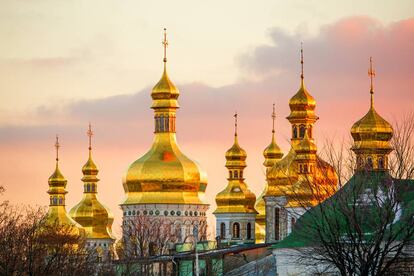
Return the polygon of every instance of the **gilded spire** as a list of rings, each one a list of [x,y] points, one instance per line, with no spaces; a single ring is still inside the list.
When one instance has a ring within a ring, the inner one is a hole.
[[[89,139],[89,155],[91,155],[92,145],[92,137],[94,134],[91,128],[91,123],[89,123],[89,127],[87,133],[87,135]]]
[[[300,61],[301,65],[301,77],[302,83],[303,85],[304,75],[304,65],[303,50],[303,42],[301,42],[301,51],[300,49],[301,59]]]
[[[167,50],[168,44],[166,28],[164,28],[164,38],[162,42],[162,43],[164,50],[164,55],[163,62],[166,63],[167,61]]]
[[[273,103],[273,111],[271,116],[272,118],[272,133],[274,134],[275,132],[275,120],[276,116],[275,111],[275,103]],[[272,136],[274,137],[274,135]]]
[[[234,115],[235,121],[235,134],[234,134],[236,138],[237,136],[237,128],[238,124],[237,126],[238,122],[238,115],[237,110]]]
[[[55,148],[56,150],[56,164],[58,164],[59,158],[59,147],[60,149],[59,138],[57,134],[56,136]]]
[[[370,67],[368,71],[368,75],[370,78],[370,85],[371,103],[371,108],[373,108],[374,104],[374,100],[373,96],[374,92],[374,78],[376,75],[375,69],[373,67],[372,57],[370,57]]]

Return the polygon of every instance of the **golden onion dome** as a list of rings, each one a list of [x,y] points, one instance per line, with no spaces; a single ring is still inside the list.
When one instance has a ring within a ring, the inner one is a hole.
[[[230,149],[226,151],[225,158],[226,156],[226,160],[230,161],[233,160],[241,160],[241,161],[245,160],[247,156],[246,151],[242,148],[240,146],[238,142],[237,134],[236,133],[234,143]]]
[[[273,132],[272,139],[272,140],[268,147],[266,147],[263,153],[263,155],[265,158],[265,160],[263,164],[266,167],[271,167],[279,160],[283,157],[283,153],[280,148],[275,141],[274,134]]]
[[[256,199],[255,194],[250,191],[247,185],[244,181],[243,175],[243,171],[246,166],[246,162],[245,162],[247,155],[245,151],[239,146],[237,136],[237,114],[235,115],[236,121],[236,129],[233,146],[226,152],[226,166],[229,171],[228,183],[225,189],[216,195],[215,201],[216,199],[217,208],[214,212],[214,214],[230,213],[257,213],[254,207]]]
[[[227,213],[253,213],[258,214],[254,207],[256,196],[248,188],[245,182],[239,179],[240,180],[230,180],[227,186],[224,190],[217,194],[215,200],[217,205],[217,209],[213,212],[214,214]]]
[[[351,129],[351,134],[354,140],[354,145],[352,149],[357,152],[367,151],[371,152],[379,150],[383,152],[388,153],[392,150],[390,143],[393,133],[393,129],[391,125],[383,118],[377,113],[374,107],[374,98],[373,77],[375,76],[375,72],[372,66],[372,58],[370,58],[370,67],[368,74],[371,80],[370,95],[371,98],[370,103],[370,108],[366,115],[354,124]]]
[[[164,204],[205,204],[204,194],[207,186],[207,179],[206,174],[195,161],[192,160],[182,153],[177,143],[175,131],[176,119],[176,111],[179,106],[177,100],[180,93],[168,76],[166,68],[166,47],[168,44],[164,33],[164,69],[163,74],[160,80],[154,87],[151,94],[153,101],[151,108],[154,109],[155,116],[155,135],[152,147],[149,151],[130,165],[123,179],[123,186],[127,197],[123,204]]]
[[[366,115],[354,124],[351,129],[351,134],[355,142],[357,147],[367,147],[380,148],[382,147],[391,148],[387,142],[391,140],[393,133],[393,129],[391,125],[377,113],[371,99],[371,106],[369,110]]]
[[[75,235],[84,235],[85,232],[81,225],[80,225],[69,217],[66,211],[65,204],[65,196],[67,193],[66,189],[67,181],[61,172],[59,168],[59,150],[60,146],[57,135],[56,140],[55,146],[56,150],[56,163],[55,170],[48,180],[49,188],[47,192],[49,194],[50,200],[48,212],[46,215],[45,226],[47,227],[49,226],[53,228],[58,227],[70,227],[70,232]]]
[[[97,177],[99,171],[92,158],[91,138],[93,134],[91,129],[91,125],[89,125],[89,129],[87,133],[89,137],[89,157],[82,169],[83,175],[82,180],[84,183],[84,191],[82,200],[70,210],[70,216],[84,228],[86,232],[86,238],[93,239],[114,239],[112,232],[112,226],[114,218],[112,214],[108,208],[99,202],[97,195],[97,184],[99,180]]]

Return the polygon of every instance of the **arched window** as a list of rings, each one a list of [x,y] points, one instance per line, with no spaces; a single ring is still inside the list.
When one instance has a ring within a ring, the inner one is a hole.
[[[90,192],[90,184],[87,184],[87,192]]]
[[[275,236],[275,240],[279,240],[280,239],[279,235],[280,237],[279,229],[280,213],[280,209],[276,207],[275,209],[274,222]]]
[[[232,176],[232,171],[229,171],[229,178],[232,179],[233,175]]]
[[[251,236],[251,223],[247,223],[247,238],[249,241],[252,237]]]
[[[238,238],[236,239],[240,238],[240,224],[236,222],[234,223],[233,224],[233,238]]]
[[[235,170],[234,173],[234,178],[238,178],[238,171]]]
[[[358,168],[362,168],[364,163],[363,158],[360,156],[358,156],[357,159],[357,166]]]
[[[63,204],[63,200],[61,196],[59,199],[59,204],[62,205]]]
[[[302,173],[303,171],[303,167],[301,163],[299,166],[299,172]]]
[[[371,156],[368,156],[367,159],[367,167],[368,169],[372,169],[373,167],[373,161]]]
[[[294,217],[291,217],[291,228],[293,228],[294,224],[295,226],[296,221]]]
[[[226,228],[225,223],[221,223],[220,226],[220,237],[221,239],[225,239],[226,237]]]
[[[56,205],[57,205],[58,200],[57,197],[54,197],[53,200],[53,204]]]
[[[380,169],[384,169],[385,168],[384,161],[383,157],[379,157],[378,162],[378,168]]]
[[[95,184],[92,184],[92,192],[95,192],[96,186]]]
[[[240,171],[240,178],[243,178],[243,171]]]
[[[304,173],[308,173],[308,166],[306,163],[304,166]]]
[[[306,129],[305,125],[300,125],[300,129],[299,132],[300,138],[304,138]]]
[[[298,138],[297,135],[298,137],[297,128],[294,124],[293,129],[293,138]]]

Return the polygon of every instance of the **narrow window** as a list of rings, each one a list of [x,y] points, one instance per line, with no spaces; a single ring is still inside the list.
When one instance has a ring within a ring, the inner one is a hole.
[[[229,171],[229,177],[231,180],[233,176],[232,175],[232,171]]]
[[[304,138],[306,129],[305,125],[301,125],[300,128],[299,132],[300,136],[300,138]]]
[[[384,164],[384,160],[383,157],[380,157],[378,160],[378,168],[380,169],[384,169],[385,168]]]
[[[247,239],[250,240],[251,238],[251,223],[247,223]]]
[[[294,217],[291,217],[291,228],[293,228],[294,224],[295,226],[296,221]]]
[[[87,192],[90,192],[90,184],[87,184]]]
[[[280,214],[280,210],[279,208],[275,208],[274,226],[275,232],[275,240],[279,240],[280,239],[279,226]]]
[[[370,168],[370,171],[373,167],[373,161],[371,156],[370,156],[368,157],[367,158],[367,166],[369,170]]]
[[[225,239],[226,235],[226,228],[225,223],[221,223],[220,226],[220,237],[221,239]]]
[[[238,178],[238,171],[234,171],[234,178]]]
[[[297,128],[294,124],[293,129],[293,138],[297,138],[298,134],[297,136],[298,132],[297,134]]]
[[[233,224],[233,238],[238,238],[236,239],[240,238],[240,224],[236,222],[234,223]]]
[[[162,132],[164,131],[164,117],[162,114],[160,117],[160,124],[159,122],[160,126],[159,128],[160,132]]]
[[[308,167],[306,163],[304,166],[304,173],[308,173]]]
[[[53,204],[56,205],[57,205],[58,200],[57,199],[55,196],[53,199]]]
[[[243,171],[240,171],[240,178],[243,178]]]

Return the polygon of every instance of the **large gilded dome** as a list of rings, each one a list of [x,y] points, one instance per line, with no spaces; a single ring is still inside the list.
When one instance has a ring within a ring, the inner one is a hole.
[[[123,204],[149,204],[153,203],[186,204],[206,204],[204,200],[204,195],[207,185],[207,179],[206,174],[195,161],[192,160],[182,153],[176,141],[176,111],[179,107],[178,102],[179,91],[168,76],[166,68],[167,59],[164,56],[164,71],[160,80],[152,90],[151,96],[153,100],[151,108],[154,109],[155,135],[152,147],[146,154],[132,163],[129,167],[123,179],[123,186],[127,197]]]

